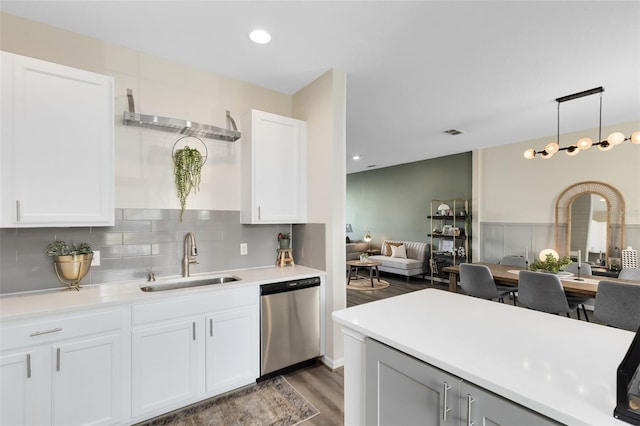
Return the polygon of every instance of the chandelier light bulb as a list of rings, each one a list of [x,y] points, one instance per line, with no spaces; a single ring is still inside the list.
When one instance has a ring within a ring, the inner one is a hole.
[[[541,157],[544,159],[548,159],[552,157],[553,155],[553,153],[550,153],[545,150],[541,153]]]
[[[637,131],[632,134],[630,139],[632,144],[636,144],[636,145],[640,144],[640,131]]]
[[[572,156],[573,156],[577,155],[580,151],[580,150],[577,146],[573,145],[569,147],[566,150],[567,155]]]
[[[577,147],[581,150],[586,150],[588,149],[592,146],[592,142],[593,143],[591,139],[587,137],[586,137],[579,139],[577,142]]]
[[[546,145],[545,150],[548,154],[552,155],[558,151],[559,150],[559,146],[558,143],[554,142],[551,142]]]
[[[608,151],[612,149],[613,147],[613,145],[609,143],[609,142],[605,140],[606,141],[602,141],[598,147],[599,150],[604,151]]]
[[[607,141],[612,145],[618,145],[624,142],[625,138],[624,134],[620,132],[614,132],[607,137]]]
[[[532,159],[535,157],[536,153],[535,149],[532,148],[530,149],[525,150],[524,154],[524,158],[527,159]],[[637,143],[640,143],[640,138],[639,136],[639,142]]]

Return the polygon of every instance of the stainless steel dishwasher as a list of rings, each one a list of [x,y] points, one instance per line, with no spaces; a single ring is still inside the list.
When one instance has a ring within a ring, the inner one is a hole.
[[[261,380],[281,372],[294,369],[315,361],[320,354],[320,277],[261,285]]]

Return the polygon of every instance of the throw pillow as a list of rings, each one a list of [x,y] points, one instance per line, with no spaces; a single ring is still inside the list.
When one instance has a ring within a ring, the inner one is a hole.
[[[385,256],[391,256],[392,254],[392,247],[403,245],[403,243],[399,242],[392,242],[386,241],[383,247],[383,251],[381,254]]]
[[[407,258],[405,245],[400,245],[398,246],[393,246],[391,247],[392,251],[392,253],[391,257],[396,258]]]

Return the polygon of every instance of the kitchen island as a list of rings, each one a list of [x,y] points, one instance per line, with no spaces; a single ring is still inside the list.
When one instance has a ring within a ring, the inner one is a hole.
[[[474,413],[482,409],[481,391],[498,400],[506,413],[514,408],[535,419],[534,424],[626,424],[612,417],[616,401],[616,370],[632,341],[634,333],[600,325],[433,289],[427,289],[334,312],[333,319],[342,326],[345,340],[345,425],[396,423],[405,423],[414,407],[409,404],[412,396],[424,390],[427,376],[447,377],[438,387],[443,390],[435,400],[441,424],[458,424],[467,417],[469,405]],[[448,403],[441,398],[450,390]],[[389,407],[395,397],[398,408]],[[409,383],[410,389],[403,389],[403,383]],[[388,384],[395,389],[383,389]],[[448,417],[453,423],[442,420]]]

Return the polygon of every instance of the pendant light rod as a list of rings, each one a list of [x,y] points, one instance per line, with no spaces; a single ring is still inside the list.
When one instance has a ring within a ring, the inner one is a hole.
[[[602,86],[572,94],[557,98],[556,97],[556,102],[560,103],[580,98],[595,94],[604,92],[604,88]]]

